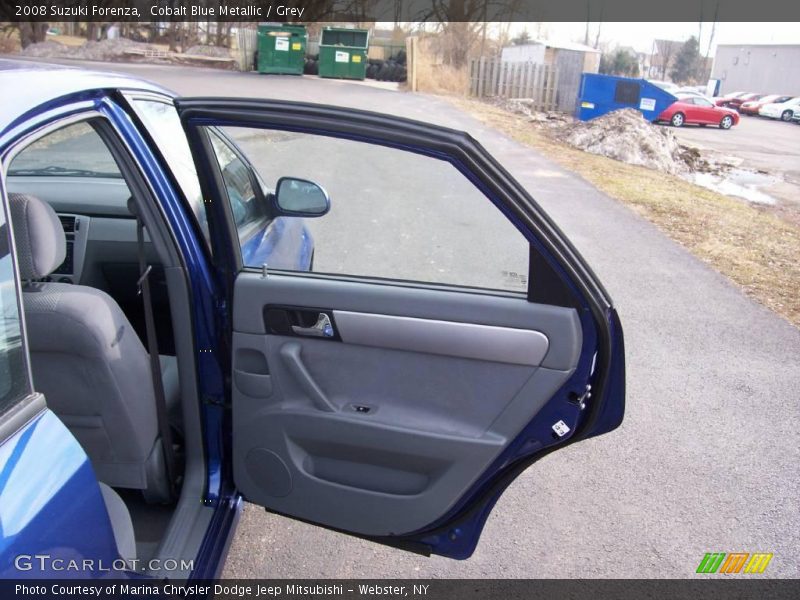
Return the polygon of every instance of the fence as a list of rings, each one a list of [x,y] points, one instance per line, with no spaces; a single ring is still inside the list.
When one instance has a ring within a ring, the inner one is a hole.
[[[549,65],[526,62],[503,62],[500,58],[481,58],[470,61],[470,95],[476,97],[500,97],[512,99],[525,99],[530,101],[534,110],[547,111],[557,109],[558,69]]]
[[[238,29],[237,34],[237,40],[238,50],[235,55],[237,60],[237,66],[240,71],[249,71],[255,69],[254,60],[257,47],[257,31],[255,27],[249,27],[243,26]]]

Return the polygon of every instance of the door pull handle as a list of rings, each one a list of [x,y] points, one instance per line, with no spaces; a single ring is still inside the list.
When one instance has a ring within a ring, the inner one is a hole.
[[[312,327],[304,327],[296,325],[291,326],[293,333],[300,336],[315,337],[332,338],[335,334],[330,318],[326,313],[319,313],[317,321]]]

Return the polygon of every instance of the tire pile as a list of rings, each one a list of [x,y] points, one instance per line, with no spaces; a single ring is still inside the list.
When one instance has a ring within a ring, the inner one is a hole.
[[[369,59],[366,74],[367,78],[379,81],[404,82],[407,80],[406,54],[403,49],[394,56],[386,60]],[[319,71],[319,59],[318,55],[306,56],[304,67],[304,74],[317,75]]]
[[[318,55],[314,55],[312,56],[306,56],[305,60],[303,74],[317,75],[319,71],[318,62]]]

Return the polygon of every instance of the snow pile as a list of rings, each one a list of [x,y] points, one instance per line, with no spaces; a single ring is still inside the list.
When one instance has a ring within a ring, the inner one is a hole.
[[[69,46],[53,41],[47,41],[30,45],[20,52],[24,56],[43,58],[68,58],[80,60],[107,61],[129,60],[133,57],[149,54],[154,55],[163,54],[157,46],[145,43],[137,42],[123,38],[98,41],[87,41],[80,46]]]
[[[539,111],[534,109],[535,101],[527,99],[508,99],[500,97],[491,98],[490,102],[502,109],[524,117],[531,123],[555,126],[572,121],[572,118],[563,113],[555,111]]]
[[[195,45],[186,50],[184,54],[199,56],[203,56],[213,58],[231,58],[231,53],[228,48],[206,45]]]
[[[39,58],[43,58],[60,57],[68,55],[70,48],[65,45],[58,42],[48,40],[40,43],[31,44],[26,48],[20,51],[20,54],[24,56]]]
[[[671,174],[680,174],[699,169],[701,165],[697,164],[699,157],[693,149],[681,146],[673,133],[665,127],[654,125],[647,121],[640,112],[634,109],[620,109],[589,121],[565,124],[552,132],[555,138],[588,152],[612,158],[626,163],[643,166]]]
[[[108,39],[96,42],[94,41],[87,41],[80,47],[69,57],[85,60],[110,61],[128,59],[133,55],[143,55],[147,53],[158,54],[163,52],[159,47],[150,44],[138,42],[122,38],[117,39]]]

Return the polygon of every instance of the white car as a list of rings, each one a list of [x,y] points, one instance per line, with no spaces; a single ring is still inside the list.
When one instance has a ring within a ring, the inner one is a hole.
[[[665,81],[655,80],[649,79],[651,80],[646,80],[650,83],[670,93],[674,93],[675,91],[679,89],[679,86],[673,83]]]
[[[693,88],[679,88],[675,90],[667,90],[674,95],[678,97],[682,96],[686,96],[701,97],[706,98],[705,93]]]
[[[782,103],[775,103],[767,104],[761,107],[758,114],[761,116],[776,119],[780,119],[784,121],[791,121],[794,115],[800,113],[800,95]]]

